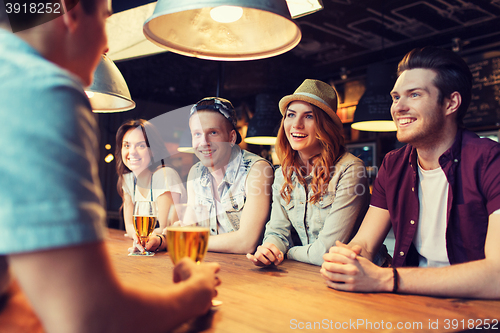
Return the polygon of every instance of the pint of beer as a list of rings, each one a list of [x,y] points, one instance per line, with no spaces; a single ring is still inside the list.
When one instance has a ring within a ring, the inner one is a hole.
[[[134,227],[138,240],[141,244],[144,247],[154,229],[156,225],[157,217],[157,210],[155,202],[151,201],[138,201],[134,203],[133,219],[133,223]]]
[[[203,259],[207,251],[209,235],[209,229],[195,226],[193,227],[186,226],[184,227],[181,226],[177,227],[167,227],[167,245],[169,254],[174,264],[176,264],[182,257],[189,257],[197,262],[201,262]]]
[[[199,206],[193,207],[186,204],[177,204],[176,207],[178,216],[182,217],[182,220],[166,228],[166,239],[168,252],[174,264],[184,257],[188,257],[197,262],[201,262],[207,252],[209,236],[209,223],[208,214],[205,207]]]

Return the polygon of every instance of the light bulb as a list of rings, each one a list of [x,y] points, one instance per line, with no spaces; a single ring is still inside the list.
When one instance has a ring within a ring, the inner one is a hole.
[[[235,6],[221,6],[213,8],[210,12],[211,18],[215,21],[216,21],[220,23],[231,23],[237,21],[242,17],[243,13],[243,8]]]
[[[105,160],[106,163],[109,163],[113,161],[114,159],[113,153],[112,155],[111,153],[107,155],[104,160]]]

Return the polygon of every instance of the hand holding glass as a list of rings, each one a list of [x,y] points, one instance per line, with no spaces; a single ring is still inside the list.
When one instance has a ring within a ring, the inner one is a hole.
[[[157,210],[156,203],[152,201],[138,201],[134,203],[133,221],[134,227],[138,241],[141,245],[144,248],[148,240],[156,225],[157,217]],[[145,251],[141,254],[146,255],[152,255],[152,252]]]
[[[184,257],[189,257],[199,265],[206,254],[208,247],[210,224],[208,211],[205,206],[198,205],[178,204],[170,208],[176,210],[168,215],[180,218],[177,222],[171,221],[171,225],[166,228],[166,236],[168,252],[174,264]],[[222,304],[221,301],[213,299],[212,306],[218,306]]]

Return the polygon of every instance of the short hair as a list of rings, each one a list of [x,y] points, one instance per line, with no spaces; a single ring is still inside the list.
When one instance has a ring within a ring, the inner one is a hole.
[[[9,25],[9,21],[12,28],[13,32],[17,32],[23,30],[34,27],[38,25],[49,21],[57,17],[57,14],[51,13],[38,13],[34,14],[24,15],[16,20],[18,22],[10,22],[9,17],[6,11],[4,1],[0,1],[0,25]],[[96,9],[97,5],[97,0],[63,0],[67,11],[71,10],[73,8],[79,3],[80,3],[84,12],[89,15],[94,13]],[[62,13],[62,7],[61,10]]]
[[[412,50],[399,62],[397,73],[399,77],[404,71],[419,68],[428,69],[432,70],[437,74],[433,82],[439,92],[438,101],[441,105],[445,98],[449,96],[456,91],[461,94],[462,102],[457,111],[456,121],[459,126],[463,126],[463,119],[471,102],[472,86],[472,74],[468,65],[459,55],[449,50],[430,46]]]
[[[217,97],[206,97],[196,103],[192,108],[190,112],[191,116],[192,115],[197,112],[211,112],[219,114],[225,118],[224,126],[228,133],[229,133],[233,130],[237,131],[236,126],[237,119],[236,118],[236,114],[234,108],[232,104],[229,100],[223,98]]]
[[[83,9],[86,14],[92,14],[95,12],[97,5],[97,0],[64,0],[68,9],[72,8],[79,2],[80,2]]]
[[[0,26],[8,23],[8,18],[5,7],[4,1],[0,1]]]

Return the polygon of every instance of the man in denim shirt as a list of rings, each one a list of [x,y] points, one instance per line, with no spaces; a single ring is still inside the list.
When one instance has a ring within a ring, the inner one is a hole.
[[[488,139],[480,139],[477,135],[462,128],[462,121],[471,99],[472,75],[466,63],[453,52],[431,47],[410,51],[399,64],[397,81],[391,94],[393,101],[391,112],[397,127],[398,140],[409,145],[386,155],[374,186],[371,205],[358,233],[348,245],[337,243],[325,257],[321,272],[329,287],[340,290],[394,292],[454,297],[500,298],[500,244],[497,240],[500,236],[500,145]],[[379,268],[369,261],[392,225],[396,239],[393,268]],[[426,269],[403,267],[403,266],[430,267]]]
[[[254,250],[261,238],[264,226],[269,216],[271,193],[271,187],[273,180],[273,168],[268,161],[256,155],[241,149],[237,144],[241,142],[241,137],[236,128],[236,117],[234,108],[229,101],[221,98],[210,97],[203,99],[192,107],[189,123],[192,136],[192,142],[195,154],[201,161],[192,167],[188,176],[187,188],[188,192],[188,203],[202,205],[208,208],[210,216],[210,228],[211,235],[208,250],[212,251],[244,254]]]

